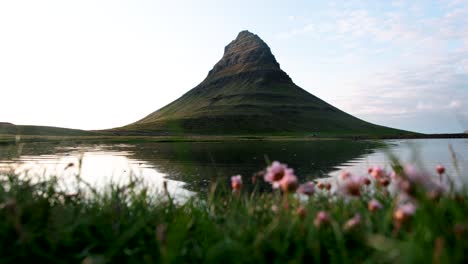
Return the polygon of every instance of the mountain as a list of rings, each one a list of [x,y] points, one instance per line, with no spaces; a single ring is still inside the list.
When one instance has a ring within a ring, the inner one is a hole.
[[[132,124],[112,130],[118,134],[150,134],[154,135],[169,134],[316,134],[320,135],[333,134],[351,134],[355,135],[384,134],[397,134],[406,132],[368,123],[344,112],[329,104],[294,84],[288,74],[283,71],[266,43],[258,36],[248,31],[243,31],[238,34],[237,38],[225,47],[224,54],[220,61],[209,71],[208,75],[201,83],[178,99]]]
[[[58,136],[83,136],[100,135],[96,132],[74,129],[63,128],[57,127],[43,126],[21,125],[17,125],[10,123],[4,122],[0,122],[0,135],[35,135]]]

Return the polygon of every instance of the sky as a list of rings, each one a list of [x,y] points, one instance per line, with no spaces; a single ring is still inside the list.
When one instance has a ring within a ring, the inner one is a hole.
[[[101,129],[122,126],[136,121],[176,99],[202,81],[213,66],[223,55],[224,47],[245,29],[259,35],[270,47],[282,67],[300,87],[341,109],[360,118],[377,124],[424,133],[453,133],[468,130],[468,0],[356,1],[310,1],[249,0],[227,1],[206,0],[188,1],[86,1],[58,1],[0,1],[0,122],[35,125],[45,125],[84,129]]]

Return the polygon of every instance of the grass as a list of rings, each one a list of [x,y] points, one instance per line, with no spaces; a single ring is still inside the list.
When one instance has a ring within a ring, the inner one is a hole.
[[[10,174],[0,177],[0,254],[2,263],[23,262],[72,263],[112,263],[116,262],[145,263],[299,263],[307,262],[322,263],[466,263],[468,259],[465,253],[468,249],[468,207],[466,190],[446,193],[436,198],[428,198],[422,187],[412,194],[417,207],[416,212],[401,222],[396,222],[395,213],[397,206],[396,198],[388,193],[384,188],[375,186],[376,193],[371,196],[371,187],[363,187],[361,195],[353,198],[333,194],[325,190],[316,189],[315,194],[309,198],[277,191],[261,193],[257,187],[251,192],[244,191],[232,192],[223,181],[213,184],[211,190],[182,204],[177,204],[167,191],[156,194],[148,187],[135,180],[126,186],[110,185],[103,191],[97,191],[77,177],[70,191],[64,192],[61,178],[33,181]],[[378,199],[384,208],[373,212],[368,211],[368,201],[373,198]],[[361,223],[349,229],[345,223],[357,213],[361,215]],[[316,226],[317,213],[321,211],[328,212],[329,219]],[[395,165],[396,172],[402,169]]]
[[[34,142],[51,142],[96,143],[134,143],[157,142],[215,142],[238,141],[297,141],[320,140],[330,140],[337,139],[337,137],[316,137],[292,135],[280,135],[276,136],[262,135],[209,135],[211,136],[203,135],[168,136],[116,136],[112,135],[78,136],[64,136],[42,135],[24,135],[18,136],[14,135],[0,134],[0,144],[6,145],[11,144]]]

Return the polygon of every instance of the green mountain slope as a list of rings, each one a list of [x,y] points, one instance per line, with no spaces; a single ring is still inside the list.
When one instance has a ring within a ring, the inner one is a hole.
[[[130,125],[112,130],[122,134],[278,134],[367,134],[398,134],[407,132],[375,125],[356,118],[338,109],[318,98],[294,84],[290,77],[282,70],[267,44],[256,35],[243,30],[225,49],[223,57],[213,68],[203,82],[175,101],[140,120]]]

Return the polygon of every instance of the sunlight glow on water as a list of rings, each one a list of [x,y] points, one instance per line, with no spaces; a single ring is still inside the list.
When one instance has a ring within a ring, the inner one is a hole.
[[[401,161],[403,165],[408,164],[421,168],[435,175],[435,169],[438,164],[443,165],[446,169],[446,174],[454,178],[462,177],[465,182],[468,182],[468,175],[462,173],[468,172],[468,139],[419,139],[415,140],[388,140],[389,147],[387,151],[380,150],[368,155],[351,160],[338,166],[335,170],[329,173],[332,176],[338,176],[342,170],[346,170],[356,174],[365,174],[367,170],[370,166],[378,165],[389,170],[390,170],[390,161],[388,153],[395,155]],[[450,145],[456,158],[456,165],[449,147]]]
[[[121,186],[129,183],[132,176],[136,177],[146,185],[156,187],[156,191],[162,191],[163,182],[166,181],[169,193],[177,200],[181,202],[194,194],[194,193],[184,188],[185,183],[178,181],[166,179],[164,174],[160,173],[153,167],[148,165],[147,162],[135,160],[128,157],[131,153],[127,151],[105,151],[98,146],[93,149],[83,148],[67,148],[73,152],[55,155],[26,155],[14,160],[0,162],[0,173],[7,173],[11,171],[22,177],[33,177],[45,179],[50,177],[59,175],[64,184],[67,188],[74,183],[75,175],[79,174],[83,180],[98,190],[102,190],[110,182],[115,183]]]
[[[72,146],[52,144],[26,144],[20,148],[22,152],[19,156],[15,146],[0,146],[0,174],[12,171],[23,177],[48,177],[59,174],[64,183],[71,182],[79,172],[81,178],[97,189],[102,189],[110,182],[122,184],[128,183],[131,175],[143,181],[146,185],[161,190],[164,180],[168,183],[168,190],[172,196],[181,201],[205,189],[208,184],[220,177],[227,182],[230,176],[240,173],[247,177],[265,166],[264,155],[290,164],[303,180],[316,177],[336,176],[344,169],[356,174],[365,174],[369,166],[378,165],[389,169],[389,160],[387,151],[396,155],[405,164],[415,165],[434,173],[434,169],[439,163],[446,167],[448,175],[454,176],[458,175],[449,147],[450,144],[456,154],[460,175],[468,170],[468,139],[422,139],[418,140],[387,140],[388,149],[375,145],[368,145],[365,141],[361,143],[324,141],[298,143],[294,142],[203,143],[166,143],[131,145],[120,144],[108,145],[85,144]],[[349,148],[357,148],[348,153]],[[462,179],[467,180],[466,174]]]

